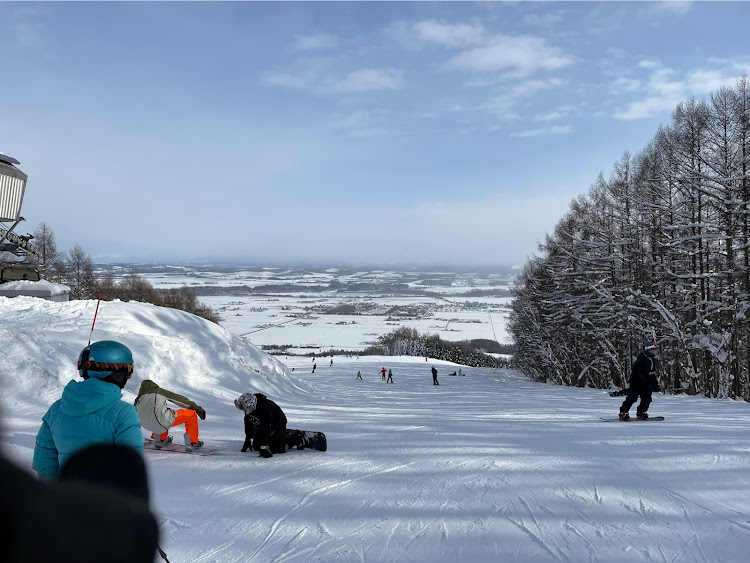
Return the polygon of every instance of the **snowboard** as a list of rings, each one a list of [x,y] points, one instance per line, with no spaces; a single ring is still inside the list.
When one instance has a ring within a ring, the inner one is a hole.
[[[177,443],[171,443],[163,445],[159,450],[154,445],[153,440],[148,438],[144,438],[144,451],[147,450],[158,452],[177,453],[205,456],[209,456],[217,453],[223,448],[203,446],[199,451],[187,451],[185,445]]]
[[[612,422],[641,422],[658,421],[662,421],[666,419],[662,416],[658,416],[650,417],[644,420],[639,419],[634,416],[627,420],[621,420],[618,416],[618,418],[609,419],[601,417],[601,421]]]
[[[308,442],[307,448],[319,451],[327,451],[327,439],[324,433],[320,432],[296,430],[294,429],[286,429],[286,435],[288,439],[292,433],[300,432],[304,435]]]

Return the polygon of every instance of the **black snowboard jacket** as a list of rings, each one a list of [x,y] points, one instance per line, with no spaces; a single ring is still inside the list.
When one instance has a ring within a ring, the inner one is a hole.
[[[660,391],[660,387],[656,375],[656,365],[653,357],[643,350],[637,358],[632,367],[630,378],[630,387],[640,390],[645,390]]]
[[[274,402],[261,393],[256,393],[257,402],[256,409],[244,417],[246,440],[253,439],[253,449],[256,450],[263,446],[270,446],[272,441],[280,441],[284,443],[287,419],[281,408]]]

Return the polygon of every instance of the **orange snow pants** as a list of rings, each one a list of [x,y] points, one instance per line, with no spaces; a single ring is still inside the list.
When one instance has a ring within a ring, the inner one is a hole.
[[[176,412],[177,415],[175,420],[172,424],[172,427],[185,423],[185,432],[189,435],[191,443],[197,443],[199,435],[198,420],[197,414],[195,411],[188,409],[178,409]],[[169,433],[168,431],[160,435],[160,440],[164,440],[168,437]]]

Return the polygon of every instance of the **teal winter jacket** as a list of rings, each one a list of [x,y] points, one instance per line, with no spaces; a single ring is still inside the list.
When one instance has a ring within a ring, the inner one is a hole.
[[[113,443],[133,447],[143,455],[143,440],[138,416],[133,406],[121,400],[122,394],[121,390],[117,385],[92,378],[81,381],[71,380],[64,389],[61,399],[53,403],[45,415],[40,429],[37,435],[32,466],[40,478],[51,479],[58,475],[60,469],[73,453],[88,446],[100,443]]]

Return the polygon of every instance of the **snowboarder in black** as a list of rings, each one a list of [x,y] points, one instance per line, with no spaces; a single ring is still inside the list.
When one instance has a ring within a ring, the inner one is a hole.
[[[312,369],[312,373],[316,373],[315,372],[317,365],[315,362]]]
[[[437,373],[438,373],[435,367],[433,366],[431,370],[433,379],[433,385],[439,385],[439,383],[437,377]]]
[[[647,411],[651,402],[652,391],[661,391],[655,372],[655,359],[658,354],[658,346],[654,343],[647,343],[633,365],[630,377],[630,384],[626,398],[620,407],[619,418],[623,420],[630,420],[629,409],[640,397],[640,402],[637,407],[637,418],[643,420],[648,419]]]
[[[274,402],[261,393],[243,393],[234,403],[236,407],[244,412],[245,441],[242,447],[242,452],[252,449],[259,452],[260,456],[264,458],[270,458],[275,453],[283,453],[295,446],[301,449],[305,447],[304,438],[301,432],[286,434],[287,419],[281,408]]]

